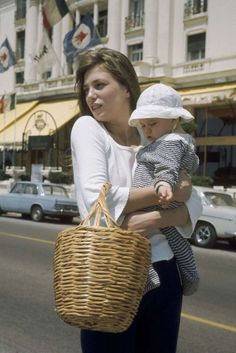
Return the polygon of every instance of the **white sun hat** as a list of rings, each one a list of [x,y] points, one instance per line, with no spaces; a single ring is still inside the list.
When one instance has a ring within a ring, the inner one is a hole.
[[[182,98],[178,92],[172,88],[166,85],[162,84],[154,84],[143,91],[138,99],[136,109],[132,113],[129,120],[129,125],[133,126],[137,126],[140,119],[157,118],[169,119],[173,119],[182,118],[185,122],[190,121],[194,119],[194,116],[187,110],[183,108]]]

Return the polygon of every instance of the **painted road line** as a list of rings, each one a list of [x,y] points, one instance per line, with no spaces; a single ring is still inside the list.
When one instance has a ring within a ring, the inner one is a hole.
[[[181,316],[186,319],[194,321],[214,327],[222,329],[233,332],[236,332],[236,326],[227,325],[223,324],[213,321],[199,317],[187,314],[188,313],[181,313]]]
[[[51,244],[55,244],[55,242],[53,241],[45,240],[37,238],[30,237],[26,236],[16,235],[17,234],[6,233],[0,232],[0,235],[5,236],[21,239],[25,240],[29,240],[43,243]]]

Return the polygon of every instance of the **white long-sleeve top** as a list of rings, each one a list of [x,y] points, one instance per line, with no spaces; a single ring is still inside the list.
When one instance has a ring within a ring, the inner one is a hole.
[[[86,217],[91,207],[96,200],[103,184],[109,182],[113,185],[107,194],[107,201],[110,212],[113,218],[117,223],[121,223],[123,219],[122,213],[128,200],[129,190],[132,185],[132,177],[135,166],[135,158],[137,149],[132,147],[119,145],[111,136],[105,128],[103,124],[96,121],[93,117],[87,116],[83,116],[76,121],[72,129],[71,136],[71,144],[73,169],[76,197],[80,214],[82,219]],[[202,208],[200,199],[194,187],[190,198],[186,203],[190,217],[190,222],[183,227],[177,227],[179,232],[186,237],[190,237],[197,220],[201,214]],[[150,235],[150,239],[152,248],[152,262],[167,260],[173,257],[172,251],[165,237],[157,230]],[[142,145],[145,142],[143,138]]]

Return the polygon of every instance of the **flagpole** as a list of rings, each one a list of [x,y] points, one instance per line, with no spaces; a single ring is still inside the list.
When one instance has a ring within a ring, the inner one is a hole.
[[[17,118],[16,109],[16,101],[17,103],[16,97],[16,93],[15,91],[14,100],[14,134],[13,149],[12,164],[13,168],[17,165],[15,165],[16,163],[16,116]]]
[[[3,136],[3,154],[2,169],[4,173],[5,171],[5,141],[6,143],[5,138],[5,132],[6,118],[6,114],[4,106],[3,107],[3,115],[4,113],[3,118],[4,125]]]
[[[7,35],[6,38],[2,44],[0,45],[0,49],[8,53],[5,58],[3,64],[1,61],[0,66],[0,73],[7,71],[8,69],[16,64],[16,59],[10,44],[8,40]],[[3,119],[4,123],[3,136],[3,155],[2,168],[5,173],[6,159],[6,114],[5,103],[3,101]],[[15,88],[15,71],[14,73],[14,90]],[[4,96],[6,96],[6,92],[5,91]]]

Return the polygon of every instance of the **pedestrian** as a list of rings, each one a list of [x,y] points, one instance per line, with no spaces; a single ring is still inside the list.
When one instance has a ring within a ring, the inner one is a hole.
[[[135,108],[140,92],[139,84],[134,68],[126,56],[117,51],[106,48],[100,48],[87,51],[78,56],[76,76],[76,84],[81,114],[73,126],[71,134],[71,143],[74,180],[77,200],[81,217],[84,218],[97,198],[102,185],[108,182],[113,184],[107,195],[107,203],[112,216],[121,226],[149,236],[152,248],[152,263],[160,278],[161,285],[145,294],[142,299],[137,313],[131,325],[125,332],[119,333],[100,332],[88,330],[81,330],[82,353],[175,353],[176,349],[182,301],[182,287],[181,282],[173,253],[165,237],[158,229],[169,226],[178,226],[182,234],[188,236],[192,231],[201,211],[201,204],[196,192],[192,190],[188,179],[185,175],[174,193],[174,200],[183,201],[191,195],[185,204],[173,209],[147,212],[139,211],[146,207],[156,205],[158,199],[153,187],[137,188],[132,188],[132,172],[134,165],[137,146],[144,144],[145,140],[136,128],[128,125],[129,116]]]
[[[154,189],[157,194],[159,202],[156,206],[147,208],[146,211],[159,210],[163,207],[177,207],[180,203],[173,200],[173,193],[178,182],[180,170],[185,170],[190,174],[194,173],[197,169],[199,165],[199,159],[195,152],[194,142],[192,136],[184,131],[181,126],[180,121],[188,122],[194,119],[193,115],[190,112],[183,108],[181,96],[172,88],[163,84],[154,84],[143,91],[138,100],[136,109],[133,111],[129,120],[129,125],[141,128],[149,143],[138,151],[136,156],[137,164],[135,169],[133,187],[143,187],[153,185]],[[178,231],[175,227],[166,227],[159,229],[166,237],[175,256],[180,272],[184,295],[192,295],[198,289],[199,283],[199,277],[193,253],[189,242]],[[158,273],[150,266],[146,290],[154,288],[160,284]]]

